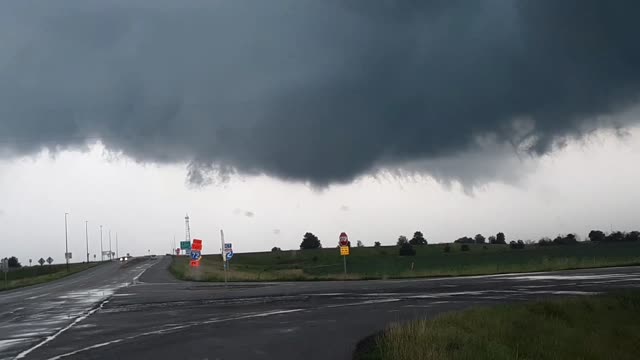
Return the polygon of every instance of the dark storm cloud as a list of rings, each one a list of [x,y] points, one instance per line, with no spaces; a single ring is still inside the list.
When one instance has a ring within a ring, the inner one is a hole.
[[[424,171],[438,173],[427,165],[477,150],[480,138],[538,154],[548,152],[557,141],[603,126],[613,126],[605,115],[614,114],[637,102],[640,86],[640,49],[636,24],[640,1],[553,0],[505,1],[430,0],[275,0],[271,1],[65,0],[46,2],[18,0],[0,3],[0,147],[14,154],[31,154],[46,148],[55,150],[79,147],[96,140],[142,162],[189,162],[188,180],[197,185],[208,185],[212,174],[264,174],[321,185],[349,180],[376,169],[401,167],[405,163],[425,163]]]

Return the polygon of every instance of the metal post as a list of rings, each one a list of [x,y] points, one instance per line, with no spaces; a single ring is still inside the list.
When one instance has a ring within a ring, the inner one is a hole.
[[[68,251],[68,232],[67,219],[68,213],[65,213],[65,252],[66,266],[67,272],[70,272],[69,264]]]
[[[119,259],[118,241],[118,233],[116,233],[116,258]]]
[[[111,229],[109,229],[109,234],[108,232],[109,238],[109,260],[112,260],[112,248],[111,243],[112,245],[111,240]]]
[[[346,256],[343,256],[344,269],[344,273],[345,279],[347,274],[347,269]]]
[[[101,257],[101,261],[104,261],[103,241],[103,225],[100,225],[100,241]]]
[[[89,257],[88,241],[88,221],[85,221],[85,225],[86,239],[86,260],[88,264],[90,260]]]
[[[222,229],[220,230],[221,240],[221,253],[223,260],[224,277],[225,283],[225,288],[227,285],[227,263],[228,263],[226,259],[224,247],[224,233]]]

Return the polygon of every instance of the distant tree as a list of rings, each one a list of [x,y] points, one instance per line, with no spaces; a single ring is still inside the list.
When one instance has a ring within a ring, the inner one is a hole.
[[[278,252],[282,250],[278,247],[274,247],[270,250],[273,252]]]
[[[625,234],[619,231],[618,231],[608,234],[605,238],[605,242],[617,242],[624,241],[625,235]]]
[[[356,244],[357,247],[364,247],[364,243],[363,245],[362,241],[358,240]]]
[[[406,236],[402,235],[398,238],[397,242],[397,246],[402,246],[404,244],[408,244],[408,240]]]
[[[11,268],[20,268],[21,266],[21,265],[18,260],[17,257],[13,256],[8,259],[8,266]]]
[[[415,249],[413,247],[410,243],[406,242],[401,245],[400,244],[399,255],[402,256],[414,256],[416,253]]]
[[[625,235],[625,241],[640,241],[640,232],[638,231],[631,231]]]
[[[413,238],[408,242],[412,245],[426,245],[428,244],[427,240],[424,237],[423,233],[419,231],[416,231],[413,236]]]
[[[321,243],[317,236],[309,232],[306,232],[304,236],[300,246],[300,248],[304,250],[309,249],[313,249],[322,248]]]
[[[466,244],[461,245],[461,251],[469,251],[470,249],[469,245],[465,243]]]
[[[589,240],[593,242],[604,242],[606,237],[606,236],[604,232],[599,230],[591,230],[588,235]]]
[[[489,243],[490,244],[495,244],[497,243],[496,238],[496,237],[492,235],[493,236],[489,236],[487,240]]]
[[[476,244],[484,244],[486,239],[485,238],[483,235],[479,234],[476,234],[474,238]]]
[[[506,238],[504,233],[502,232],[498,232],[496,236],[496,244],[506,244]]]
[[[443,249],[444,252],[447,253],[451,252],[451,246],[448,244],[446,244]]]
[[[553,241],[549,238],[548,237],[544,237],[539,240],[537,244],[540,246],[546,246],[553,245]]]
[[[380,247],[381,245],[382,244],[378,241],[377,241],[375,242],[374,243],[374,247]]]
[[[463,237],[462,237],[454,241],[454,243],[469,244],[474,244],[475,242],[475,240],[469,237],[465,237],[467,236]]]
[[[554,244],[561,245],[570,245],[577,244],[577,238],[575,234],[570,234],[563,236],[557,236],[553,241]]]
[[[522,240],[518,240],[516,241],[511,241],[510,244],[509,244],[512,249],[523,249],[525,248],[525,244]]]

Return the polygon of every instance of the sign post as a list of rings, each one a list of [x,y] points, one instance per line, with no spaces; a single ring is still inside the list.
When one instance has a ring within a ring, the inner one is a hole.
[[[8,260],[9,259],[6,258],[2,259],[1,264],[2,271],[4,272],[4,276],[5,288],[8,288],[8,284],[7,275],[9,266],[8,265]]]
[[[227,285],[227,265],[225,253],[225,250],[224,233],[222,229],[220,230],[221,242],[221,254],[223,261],[223,268],[224,274],[225,288]]]
[[[191,264],[190,262],[191,267],[199,267],[200,265],[201,254],[202,248],[202,240],[197,239],[193,239],[193,243],[190,247],[191,249],[190,254],[191,260]]]
[[[342,232],[339,237],[340,253],[343,258],[344,272],[345,279],[346,279],[347,271],[347,266],[346,257],[349,256],[350,252],[349,242],[347,234],[344,232]]]
[[[180,249],[183,250],[188,254],[191,249],[191,242],[189,241],[181,241],[180,244]]]

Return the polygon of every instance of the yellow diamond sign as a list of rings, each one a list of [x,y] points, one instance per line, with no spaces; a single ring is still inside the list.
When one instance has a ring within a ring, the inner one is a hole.
[[[343,256],[348,256],[350,253],[350,248],[347,246],[341,246],[340,249],[340,254]]]

